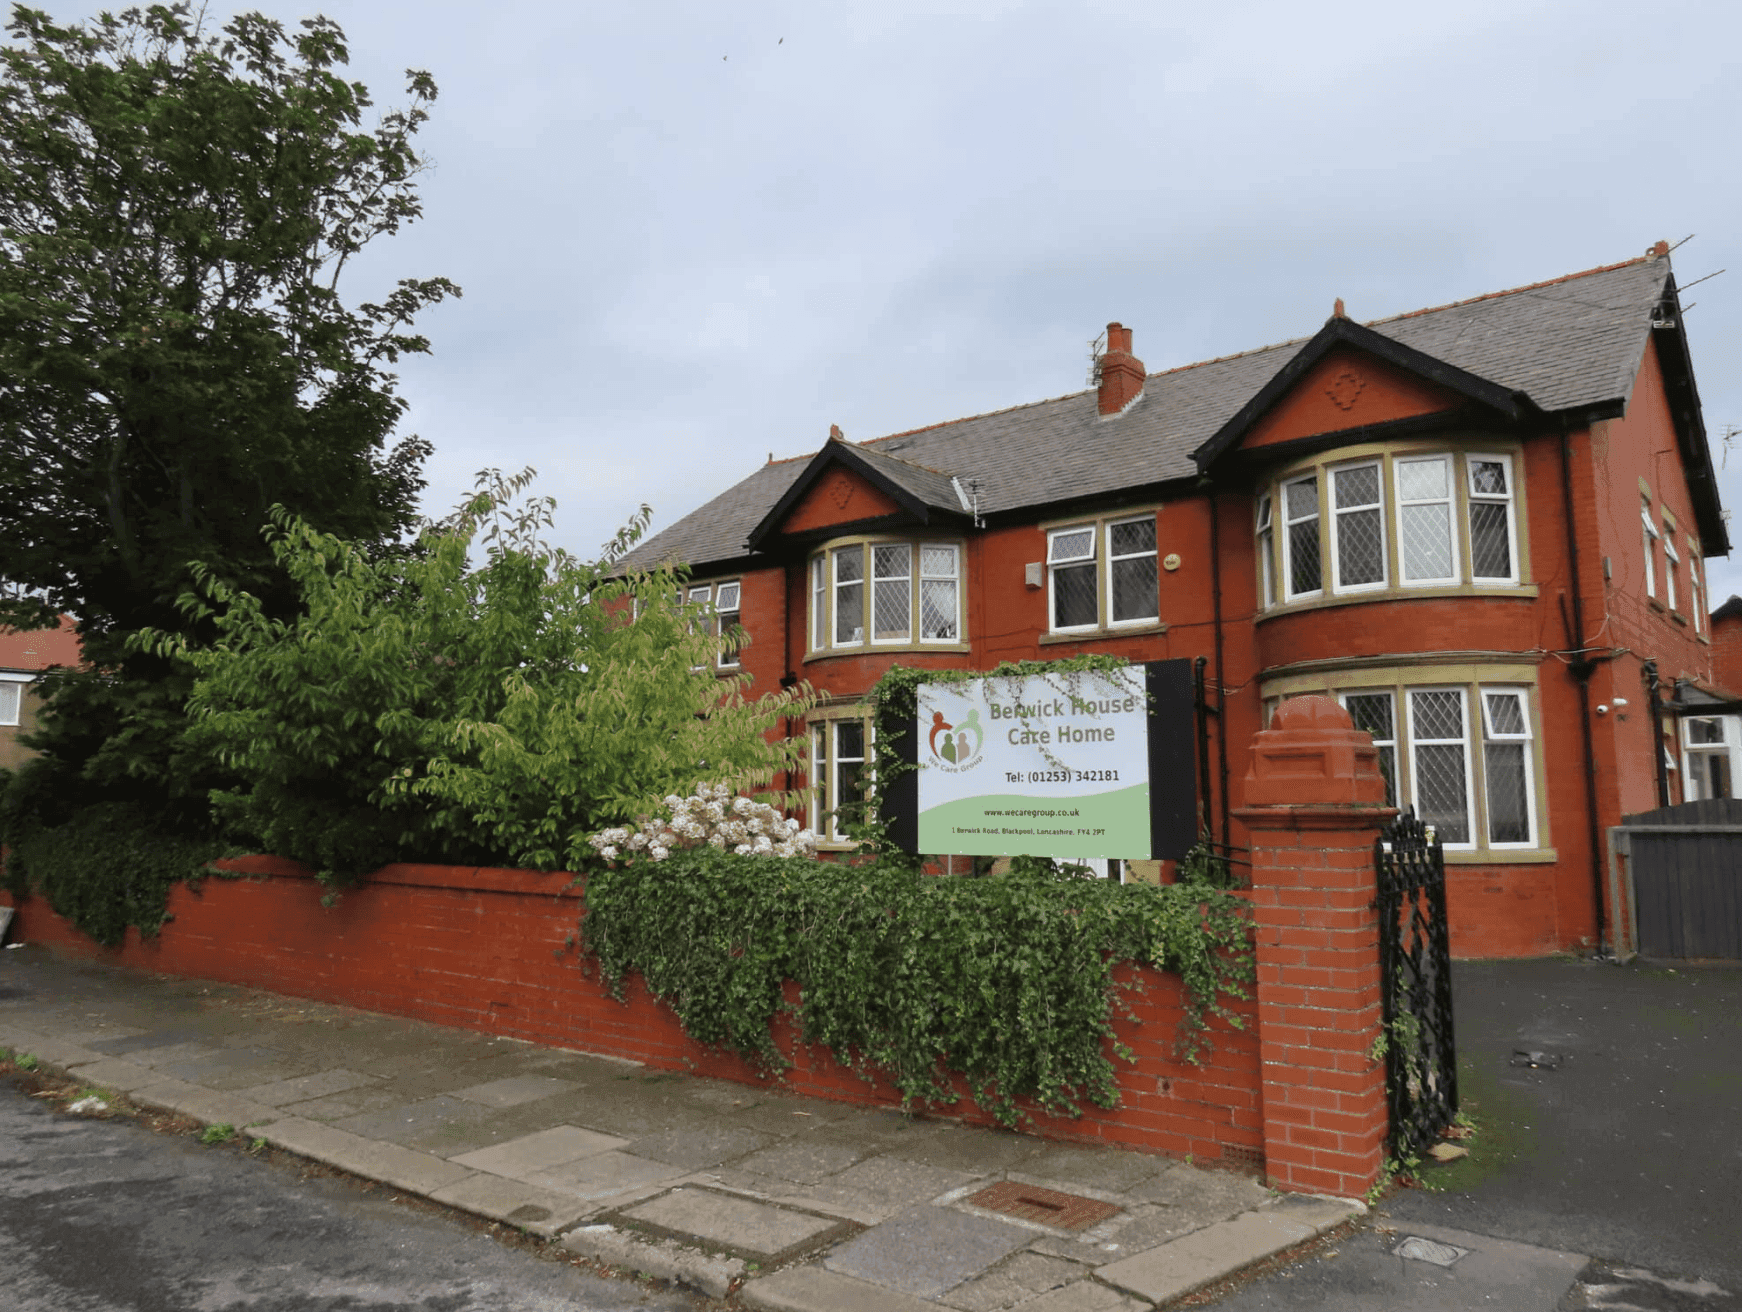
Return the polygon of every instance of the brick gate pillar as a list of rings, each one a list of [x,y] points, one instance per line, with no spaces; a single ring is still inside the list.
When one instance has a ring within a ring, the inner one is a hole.
[[[1384,804],[1384,786],[1371,740],[1330,697],[1306,696],[1282,702],[1267,729],[1255,735],[1240,816],[1250,833],[1266,1173],[1274,1186],[1286,1190],[1359,1197],[1381,1176],[1388,1124],[1384,1063],[1370,1057],[1381,1028],[1380,966],[1373,849],[1378,830],[1396,811]]]

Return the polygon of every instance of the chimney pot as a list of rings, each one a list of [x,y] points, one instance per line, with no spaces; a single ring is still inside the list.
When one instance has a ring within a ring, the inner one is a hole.
[[[1099,363],[1098,410],[1101,416],[1118,415],[1141,395],[1146,377],[1145,367],[1132,353],[1133,330],[1117,322],[1107,324],[1106,336],[1107,344]]]

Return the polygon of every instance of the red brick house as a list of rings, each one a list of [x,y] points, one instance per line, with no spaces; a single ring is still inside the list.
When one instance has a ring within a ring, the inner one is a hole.
[[[80,663],[80,649],[72,619],[64,617],[58,628],[20,632],[0,628],[0,768],[14,769],[33,754],[19,740],[34,729],[41,702],[32,686],[46,668],[59,665],[71,666]]]
[[[1715,688],[1703,559],[1730,550],[1666,245],[1632,261],[1364,325],[1337,313],[1312,337],[1151,375],[1133,353],[1132,329],[1111,324],[1091,389],[860,443],[832,437],[814,456],[770,463],[635,550],[630,565],[677,559],[692,566],[691,597],[742,621],[751,642],[732,655],[763,689],[806,678],[827,697],[809,719],[814,818],[832,839],[831,809],[859,788],[867,748],[865,694],[890,664],[987,669],[1001,661],[1105,650],[1137,661],[1201,657],[1208,677],[1206,821],[1218,842],[1245,843],[1237,816],[1248,745],[1270,707],[1293,694],[1329,693],[1375,736],[1393,799],[1416,807],[1446,841],[1453,950],[1473,957],[1534,954],[1595,943],[1603,933],[1604,827],[1656,805],[1660,774],[1684,795],[1673,717],[1658,725],[1646,707],[1648,661],[1664,690]]]

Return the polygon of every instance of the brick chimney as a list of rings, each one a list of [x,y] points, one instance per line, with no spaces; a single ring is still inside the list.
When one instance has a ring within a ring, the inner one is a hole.
[[[1106,349],[1099,361],[1098,408],[1100,415],[1109,416],[1121,413],[1142,394],[1146,373],[1144,366],[1131,352],[1133,331],[1116,322],[1108,324]]]

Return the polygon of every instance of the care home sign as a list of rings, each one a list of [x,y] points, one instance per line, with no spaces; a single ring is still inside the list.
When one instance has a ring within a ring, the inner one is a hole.
[[[1191,666],[1183,659],[1105,672],[979,678],[971,681],[919,685],[917,723],[903,753],[917,768],[912,775],[912,796],[897,786],[887,803],[895,836],[923,854],[1144,858],[1181,856],[1195,838]]]

